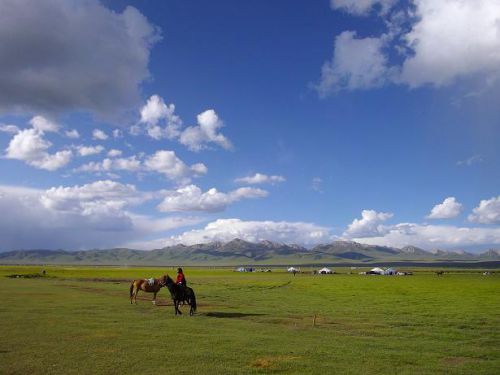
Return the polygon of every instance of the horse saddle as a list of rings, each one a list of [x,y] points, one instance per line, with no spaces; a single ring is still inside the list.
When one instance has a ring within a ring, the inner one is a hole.
[[[155,284],[155,279],[153,278],[149,278],[151,279],[147,279],[149,285],[152,286]]]

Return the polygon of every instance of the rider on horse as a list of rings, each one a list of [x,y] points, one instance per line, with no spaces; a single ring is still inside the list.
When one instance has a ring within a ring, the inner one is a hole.
[[[181,286],[186,287],[187,285],[186,279],[183,273],[182,267],[181,269],[180,266],[177,271],[178,272],[176,282],[176,284]]]

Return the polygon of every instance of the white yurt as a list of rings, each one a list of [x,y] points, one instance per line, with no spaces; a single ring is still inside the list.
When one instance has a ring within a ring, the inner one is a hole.
[[[384,270],[382,268],[376,267],[372,269],[368,272],[372,274],[384,275]]]
[[[287,272],[292,272],[290,273],[296,272],[300,272],[300,270],[294,267],[289,267],[287,270]]]
[[[333,272],[332,270],[326,267],[323,268],[319,270],[318,271],[319,274],[332,274]]]

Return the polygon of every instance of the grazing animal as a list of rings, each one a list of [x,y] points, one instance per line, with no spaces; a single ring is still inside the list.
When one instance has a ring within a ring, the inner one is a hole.
[[[182,314],[179,309],[179,305],[184,302],[190,305],[190,310],[189,314],[193,315],[197,307],[195,294],[192,288],[176,284],[167,274],[166,278],[165,283],[171,295],[174,305],[175,315]]]
[[[443,276],[444,272],[445,271],[436,271],[436,275],[439,276]]]
[[[150,279],[145,279],[133,280],[130,286],[130,303],[133,304],[133,303],[137,304],[137,295],[140,290],[150,293],[154,293],[153,300],[152,299],[153,304],[156,304],[156,296],[160,289],[166,285],[166,280],[168,276],[164,275],[163,277],[158,279],[154,279],[153,283],[150,282]]]

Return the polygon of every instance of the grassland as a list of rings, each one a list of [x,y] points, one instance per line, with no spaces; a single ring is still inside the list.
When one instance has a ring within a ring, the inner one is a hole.
[[[40,267],[0,267],[0,374],[242,374],[253,373],[332,374],[389,373],[410,374],[500,374],[500,275],[482,276],[480,272],[453,271],[440,277],[426,269],[417,269],[412,277],[350,275],[346,268],[336,275],[287,274],[283,272],[241,274],[221,269],[186,269],[188,280],[197,294],[199,307],[196,315],[175,317],[165,289],[159,293],[159,306],[152,306],[149,295],[143,294],[137,305],[130,306],[128,296],[129,279],[175,273],[172,269],[150,268],[46,267],[47,277],[32,279],[12,279],[4,277],[11,274],[33,274],[41,271]]]

